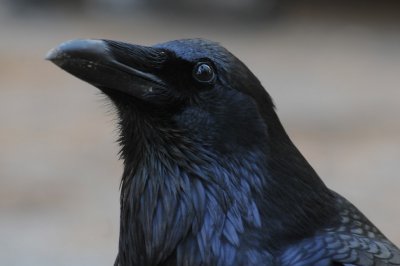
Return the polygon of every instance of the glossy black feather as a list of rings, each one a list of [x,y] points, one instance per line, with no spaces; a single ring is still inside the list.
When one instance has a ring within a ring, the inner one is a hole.
[[[365,266],[382,265],[400,265],[400,252],[364,215],[345,199],[336,193],[337,203],[339,211],[339,221],[333,226],[324,228],[317,231],[313,237],[303,240],[288,247],[284,252],[280,259],[279,265],[330,265],[331,261],[345,265],[361,265]]]
[[[121,154],[125,167],[121,184],[121,218],[119,250],[115,266],[146,265],[230,265],[303,266],[364,265],[400,265],[400,251],[348,201],[327,188],[316,173],[289,139],[276,114],[272,100],[258,80],[242,62],[217,43],[198,39],[186,39],[146,47],[111,41],[81,41],[65,44],[49,56],[61,67],[100,88],[114,102],[119,114]],[[198,82],[193,76],[193,69],[199,62],[207,64],[207,69],[215,71],[215,78],[207,82]],[[113,77],[113,82],[105,82],[89,71],[102,71]],[[82,57],[78,67],[71,61],[71,50]],[[95,70],[84,68],[88,58],[94,58]],[[91,46],[95,46],[97,54],[92,52],[88,56],[76,47],[82,47],[86,53]],[[140,83],[135,92],[135,82]]]

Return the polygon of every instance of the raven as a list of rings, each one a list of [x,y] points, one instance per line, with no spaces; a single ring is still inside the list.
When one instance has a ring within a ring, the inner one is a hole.
[[[277,116],[272,99],[249,69],[237,58],[217,43],[200,39],[187,39],[171,41],[151,46],[140,46],[117,41],[86,39],[65,42],[48,53],[46,58],[73,75],[99,88],[115,105],[119,119],[121,152],[124,168],[121,184],[121,205],[119,251],[115,262],[115,266],[140,265],[274,265],[278,266],[379,265],[400,265],[400,250],[381,233],[360,211],[344,198],[328,188],[290,140]]]

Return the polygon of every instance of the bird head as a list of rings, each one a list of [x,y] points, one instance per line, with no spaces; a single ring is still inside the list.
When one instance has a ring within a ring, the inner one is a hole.
[[[183,39],[150,46],[143,46],[108,40],[74,40],[63,43],[48,53],[47,58],[63,69],[81,79],[97,87],[113,101],[118,110],[121,121],[123,136],[143,133],[144,124],[154,129],[160,129],[164,132],[169,131],[178,132],[185,137],[209,146],[220,152],[231,152],[238,151],[262,144],[267,137],[268,117],[273,115],[273,102],[258,80],[244,64],[228,51],[217,43],[200,39]]]
[[[275,239],[288,240],[308,235],[332,216],[326,205],[333,203],[329,192],[318,176],[289,139],[274,110],[273,102],[258,80],[242,62],[219,44],[201,39],[184,39],[159,44],[149,47],[108,40],[75,40],[64,43],[49,52],[47,58],[66,71],[95,86],[108,96],[116,106],[120,119],[122,154],[126,166],[122,180],[121,200],[130,203],[130,198],[142,194],[147,176],[153,177],[153,187],[158,189],[161,180],[169,180],[167,191],[174,184],[180,188],[181,169],[193,176],[198,176],[217,186],[219,193],[227,193],[233,200],[239,195],[235,189],[240,184],[248,184],[242,187],[244,198],[253,197],[266,216],[262,218],[271,238],[271,246]],[[130,193],[131,187],[139,191]],[[256,191],[254,195],[248,195],[249,191]],[[130,186],[131,182],[135,182],[136,186]]]

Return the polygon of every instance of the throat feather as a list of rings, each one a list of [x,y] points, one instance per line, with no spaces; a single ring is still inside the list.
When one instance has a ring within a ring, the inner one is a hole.
[[[253,193],[256,185],[262,182],[261,173],[254,173],[255,169],[239,170],[231,165],[225,165],[218,163],[220,159],[214,158],[205,151],[193,152],[187,152],[189,147],[171,147],[165,155],[162,149],[147,149],[147,154],[141,161],[134,170],[124,172],[131,175],[123,177],[121,200],[121,213],[120,252],[126,255],[121,257],[131,256],[130,260],[138,264],[156,265],[174,256],[176,261],[182,263],[188,260],[188,256],[194,256],[195,260],[192,265],[200,265],[204,263],[223,263],[220,265],[231,265],[231,260],[235,258],[236,251],[239,246],[244,248],[247,244],[243,238],[244,228],[250,231],[261,228],[261,218]],[[252,175],[254,182],[250,183],[243,175]]]

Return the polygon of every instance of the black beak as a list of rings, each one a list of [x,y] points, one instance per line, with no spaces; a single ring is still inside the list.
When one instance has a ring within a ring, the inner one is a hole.
[[[48,52],[46,58],[73,75],[95,86],[106,92],[109,90],[115,90],[135,97],[141,99],[147,95],[166,87],[163,81],[157,77],[155,73],[162,68],[162,66],[166,59],[166,54],[158,48],[148,47],[107,40],[92,40],[74,40],[65,42]]]

